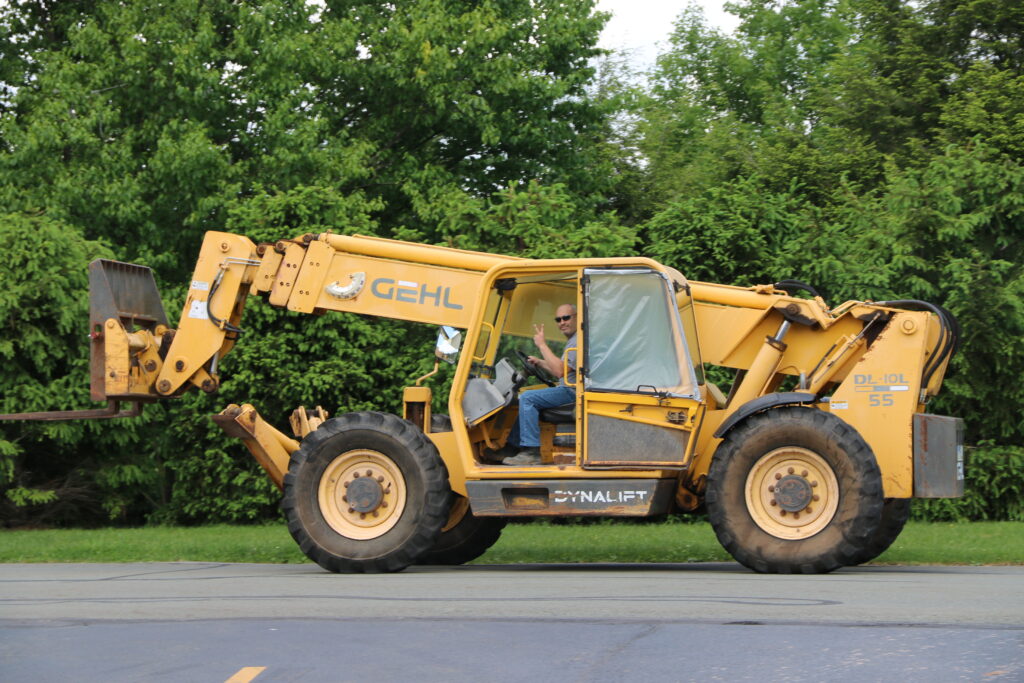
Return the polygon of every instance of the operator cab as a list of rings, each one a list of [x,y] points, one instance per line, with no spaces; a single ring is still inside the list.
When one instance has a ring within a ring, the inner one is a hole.
[[[638,469],[683,467],[693,448],[691,436],[701,409],[698,374],[700,366],[685,280],[654,267],[583,267],[571,270],[543,268],[543,262],[532,262],[527,266],[508,265],[495,278],[485,295],[478,326],[467,331],[467,346],[455,379],[462,391],[453,391],[453,404],[457,399],[478,466],[509,469],[499,462],[521,444],[508,442],[515,430],[520,394],[553,385],[562,381],[527,361],[527,356],[540,356],[533,338],[541,324],[548,347],[563,363],[563,376],[574,380],[575,400],[540,412],[541,464],[535,468]],[[556,310],[566,303],[577,307],[577,327],[572,348],[566,350],[566,337],[555,324]],[[565,367],[565,353],[577,359],[577,368]],[[691,318],[684,323],[680,310]]]

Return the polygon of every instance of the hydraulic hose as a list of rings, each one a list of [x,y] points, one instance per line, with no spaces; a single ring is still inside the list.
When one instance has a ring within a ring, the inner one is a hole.
[[[821,296],[817,290],[813,286],[801,281],[793,279],[786,279],[778,282],[773,285],[774,288],[787,291],[790,289],[796,289],[806,291],[816,298]]]
[[[214,315],[211,309],[211,303],[221,283],[225,270],[221,269],[218,273],[212,285],[206,302],[207,314],[211,322],[227,332],[241,334],[242,330],[238,327],[231,324],[225,320],[219,318]]]
[[[925,310],[933,313],[939,318],[941,329],[940,338],[931,359],[925,368],[922,381],[922,387],[927,387],[933,374],[944,361],[951,358],[959,348],[960,340],[960,328],[958,322],[953,314],[942,306],[919,300],[892,300],[894,301],[876,302],[880,305],[895,308],[901,308]]]

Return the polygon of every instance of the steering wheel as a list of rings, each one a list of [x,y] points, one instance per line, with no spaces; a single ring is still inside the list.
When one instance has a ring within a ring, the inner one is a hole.
[[[528,376],[532,376],[543,383],[550,387],[556,386],[556,378],[548,371],[530,362],[528,356],[517,348],[513,352],[521,364],[524,372]]]

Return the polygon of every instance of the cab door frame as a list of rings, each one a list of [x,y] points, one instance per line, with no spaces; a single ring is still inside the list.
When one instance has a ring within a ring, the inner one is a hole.
[[[670,278],[655,268],[633,266],[614,268],[586,268],[581,278],[581,368],[577,398],[579,456],[583,469],[684,469],[690,461],[695,445],[694,435],[704,408]]]

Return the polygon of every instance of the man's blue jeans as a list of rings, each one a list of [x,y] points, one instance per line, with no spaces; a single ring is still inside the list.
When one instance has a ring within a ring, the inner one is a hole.
[[[510,435],[509,442],[523,448],[540,447],[540,433],[539,414],[541,410],[574,402],[576,397],[574,386],[557,386],[548,388],[527,391],[520,394],[518,419]]]

